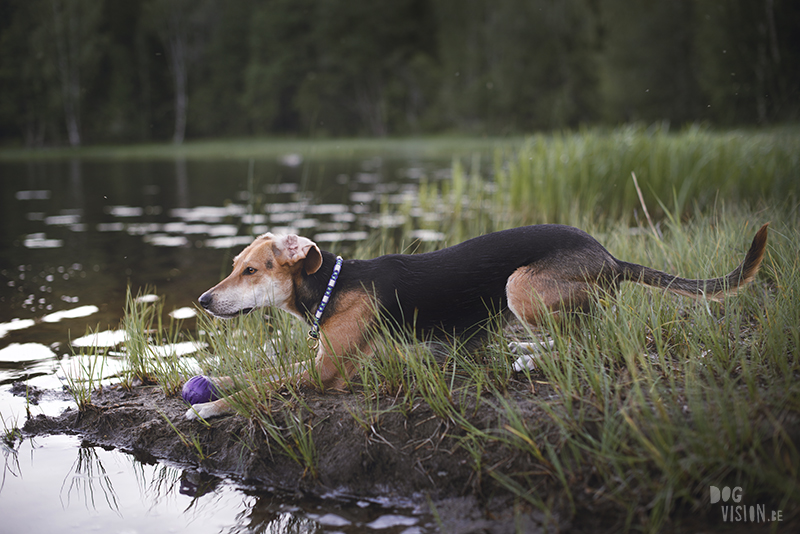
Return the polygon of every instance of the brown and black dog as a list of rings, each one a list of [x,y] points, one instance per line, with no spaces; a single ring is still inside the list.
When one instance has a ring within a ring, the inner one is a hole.
[[[587,308],[594,288],[612,292],[624,281],[640,283],[694,298],[719,300],[751,281],[758,271],[766,248],[768,223],[757,232],[742,264],[722,278],[693,280],[677,277],[648,267],[615,259],[596,239],[574,227],[548,224],[515,228],[484,235],[438,251],[411,255],[391,254],[368,260],[345,260],[319,322],[320,340],[314,365],[324,388],[341,388],[356,371],[355,357],[369,357],[372,353],[370,332],[377,319],[376,309],[391,324],[413,328],[419,335],[467,337],[479,334],[495,316],[512,314],[532,327],[540,323],[545,314]],[[277,307],[311,323],[332,278],[337,258],[329,252],[321,251],[312,240],[294,235],[278,236],[267,233],[257,238],[233,260],[233,273],[199,298],[200,305],[216,317],[228,318],[263,307]],[[190,418],[208,418],[231,411],[225,398],[195,405],[185,414]],[[309,372],[299,363],[293,376],[278,378],[265,373],[263,379],[278,383],[294,380],[311,385]],[[218,385],[231,385],[231,379],[215,378]]]

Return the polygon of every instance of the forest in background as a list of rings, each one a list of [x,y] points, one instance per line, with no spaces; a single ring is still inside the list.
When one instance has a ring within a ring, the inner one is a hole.
[[[340,0],[4,0],[0,5],[0,144],[30,147],[172,141],[179,144],[186,139],[262,136],[397,136],[455,132],[473,135],[502,135],[636,121],[702,122],[722,127],[796,122],[800,113],[800,3],[795,0],[465,0],[390,0],[371,2]]]

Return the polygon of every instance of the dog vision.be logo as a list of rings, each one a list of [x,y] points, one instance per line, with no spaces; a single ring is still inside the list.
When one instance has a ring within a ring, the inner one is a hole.
[[[715,486],[709,486],[710,502],[713,505],[721,502],[721,513],[723,522],[743,522],[760,523],[783,520],[783,515],[782,510],[771,510],[768,515],[765,504],[746,505],[742,503],[743,497],[743,492],[742,488],[738,486],[733,488],[726,486],[721,489]]]

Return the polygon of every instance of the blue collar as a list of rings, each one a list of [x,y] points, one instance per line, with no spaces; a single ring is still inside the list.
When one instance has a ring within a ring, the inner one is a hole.
[[[308,333],[308,345],[312,350],[316,350],[319,345],[319,321],[323,314],[335,286],[342,267],[343,261],[342,256],[337,256],[336,262],[330,279],[321,301],[316,311],[311,330]]]

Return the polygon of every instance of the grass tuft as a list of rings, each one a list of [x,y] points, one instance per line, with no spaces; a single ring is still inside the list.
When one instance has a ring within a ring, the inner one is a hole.
[[[78,353],[74,353],[74,346],[70,344],[72,354],[67,363],[66,368],[62,363],[62,369],[66,383],[66,389],[76,404],[79,411],[83,411],[91,405],[92,392],[100,387],[106,362],[105,351],[96,346],[82,347]],[[87,335],[96,335],[92,331],[88,328]]]
[[[178,395],[186,378],[194,374],[194,368],[188,360],[177,353],[174,347],[186,337],[182,327],[183,321],[170,318],[168,323],[164,323],[163,315],[164,300],[159,298],[154,301],[140,297],[154,293],[150,288],[145,288],[134,297],[128,287],[126,297],[126,307],[122,325],[126,335],[125,345],[126,371],[123,378],[123,385],[128,387],[136,381],[143,383],[157,383],[167,396]]]

